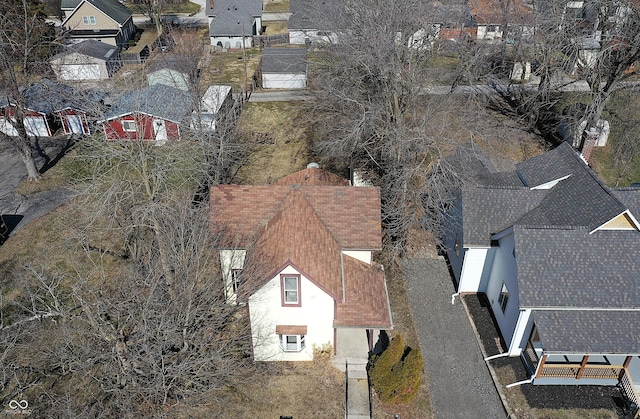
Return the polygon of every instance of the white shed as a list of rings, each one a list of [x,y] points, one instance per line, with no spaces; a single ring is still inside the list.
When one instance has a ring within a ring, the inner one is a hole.
[[[307,54],[305,48],[265,48],[263,53],[261,66],[262,78],[262,87],[268,89],[303,89],[306,87],[307,69]]]

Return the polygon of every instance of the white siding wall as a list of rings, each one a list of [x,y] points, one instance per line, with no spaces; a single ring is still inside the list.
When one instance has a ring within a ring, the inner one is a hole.
[[[304,89],[306,86],[306,74],[262,73],[263,88],[282,89]]]
[[[448,212],[443,227],[443,240],[450,266],[455,279],[456,283],[460,283],[464,258],[465,256],[462,213],[462,201],[458,198],[455,203]],[[456,250],[456,243],[460,244],[457,252]]]
[[[308,361],[313,359],[313,346],[320,346],[328,344],[334,346],[334,331],[333,326],[335,300],[302,275],[300,289],[301,307],[283,307],[281,303],[280,274],[300,274],[295,269],[289,266],[273,278],[249,298],[249,308],[255,361]],[[305,338],[306,348],[300,352],[285,352],[280,348],[279,339],[276,333],[276,325],[294,325],[307,326],[307,334]]]
[[[482,279],[486,260],[489,252],[489,248],[470,248],[464,250],[464,259],[462,267],[458,292],[483,292]]]
[[[526,347],[531,331],[533,323],[531,313],[532,309],[526,309],[524,310],[520,310],[511,343],[508,351],[510,356],[519,356]]]
[[[478,25],[477,32],[477,39],[482,40],[492,40],[501,39],[503,35],[502,26],[494,25]],[[489,26],[493,26],[494,31],[489,31]]]
[[[354,258],[370,265],[372,261],[372,252],[370,251],[355,251],[351,250],[353,251],[343,251],[343,254]]]
[[[220,42],[221,42],[223,48],[240,49],[242,48],[242,36],[232,37],[228,37],[222,36],[220,37],[210,37],[211,42],[210,45],[215,46]],[[252,36],[245,36],[245,48],[253,48]]]
[[[231,269],[242,269],[244,265],[246,250],[238,249],[231,249],[229,250],[220,250],[221,268],[224,282],[226,299],[228,303],[235,303],[237,296],[233,291],[233,285],[231,279]]]
[[[515,328],[519,315],[519,305],[516,263],[514,255],[514,237],[512,233],[507,235],[499,240],[499,246],[495,251],[487,285],[486,294],[489,300],[497,322],[499,326],[507,346],[510,347],[512,340]],[[501,309],[499,299],[503,282],[506,284],[509,294],[508,302],[504,314]]]
[[[315,43],[331,43],[335,44],[338,43],[338,37],[335,33],[322,32],[322,34],[318,34],[318,30],[313,30],[289,30],[289,43],[293,45],[305,45],[307,41]]]

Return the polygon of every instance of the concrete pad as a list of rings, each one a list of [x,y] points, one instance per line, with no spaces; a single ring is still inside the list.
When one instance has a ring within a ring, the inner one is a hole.
[[[364,418],[370,418],[369,401],[369,385],[367,379],[361,379],[349,378],[347,382],[347,419]]]

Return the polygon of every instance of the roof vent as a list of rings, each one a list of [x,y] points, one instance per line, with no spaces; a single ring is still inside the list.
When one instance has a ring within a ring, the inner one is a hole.
[[[316,168],[319,169],[320,167],[318,163],[312,162],[313,163],[309,163],[306,168],[308,169],[312,168]]]

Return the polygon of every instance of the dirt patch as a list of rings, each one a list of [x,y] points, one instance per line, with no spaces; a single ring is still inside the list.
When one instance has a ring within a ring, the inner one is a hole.
[[[305,123],[295,102],[269,102],[267,103],[250,103],[246,105],[240,118],[238,126],[239,132],[243,137],[245,142],[253,145],[254,151],[246,164],[240,168],[233,183],[250,184],[258,185],[271,183],[280,178],[304,168],[312,159],[309,150],[308,127]]]

